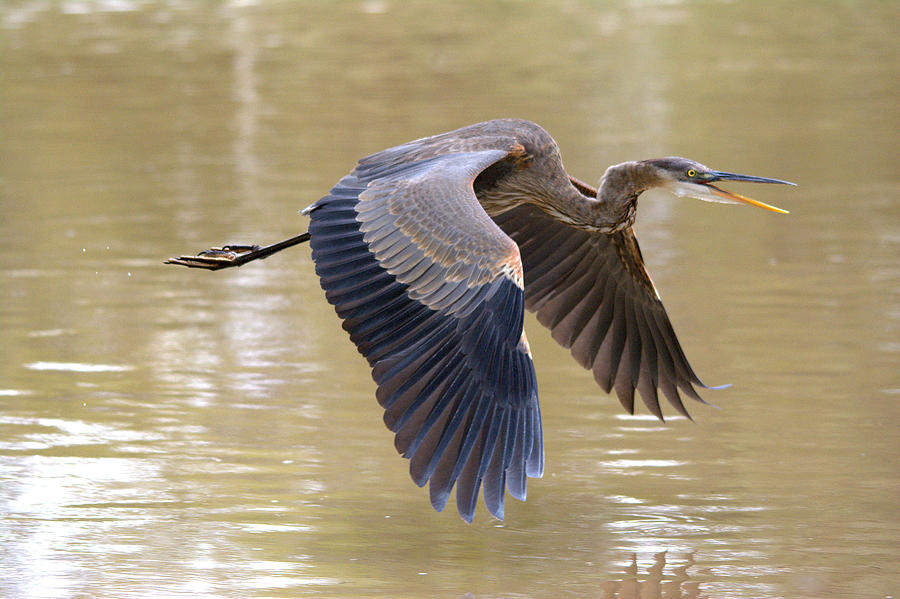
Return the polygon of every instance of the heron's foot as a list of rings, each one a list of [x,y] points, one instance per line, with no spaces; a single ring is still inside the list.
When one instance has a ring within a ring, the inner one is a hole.
[[[306,232],[268,246],[232,244],[221,247],[214,247],[200,252],[196,255],[184,255],[166,260],[165,263],[186,266],[192,268],[201,268],[209,270],[217,270],[229,267],[236,267],[254,260],[263,259],[275,253],[310,240],[310,234]]]
[[[242,259],[255,252],[260,250],[262,246],[256,245],[231,244],[221,247],[214,247],[200,252],[196,255],[184,255],[166,260],[164,264],[171,264],[180,265],[192,268],[200,268],[214,270],[234,266],[238,266],[246,261]]]

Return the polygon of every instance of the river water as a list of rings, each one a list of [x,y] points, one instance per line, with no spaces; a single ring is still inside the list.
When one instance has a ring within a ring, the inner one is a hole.
[[[0,594],[4,598],[179,597],[551,598],[556,597],[900,597],[900,166],[896,144],[900,127],[900,13],[895,2],[540,1],[440,2],[222,2],[111,0],[28,1],[0,3]],[[470,526],[449,509],[436,514],[392,447],[366,366],[325,301],[305,245],[238,269],[212,273],[162,265],[164,258],[228,242],[270,243],[306,230],[299,210],[322,195],[361,156],[407,140],[502,115],[537,120],[557,138],[570,173],[595,182],[610,163],[677,153],[719,169],[794,180],[798,188],[731,186],[792,214],[707,204],[655,192],[642,195],[636,229],[650,270],[690,359],[706,383],[733,385],[704,395],[720,409],[692,405],[695,422],[626,415],[530,316],[525,320],[540,382],[547,460],[545,478],[530,481],[528,502],[508,501],[504,523],[479,510]]]

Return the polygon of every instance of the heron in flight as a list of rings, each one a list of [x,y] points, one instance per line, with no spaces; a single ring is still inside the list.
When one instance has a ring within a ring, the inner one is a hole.
[[[535,369],[523,326],[525,308],[536,313],[538,319],[608,393],[614,390],[625,409],[633,414],[635,389],[649,411],[661,419],[660,392],[678,413],[690,419],[681,396],[703,402],[696,389],[705,387],[689,364],[644,264],[633,230],[638,196],[650,188],[665,188],[676,194],[710,201],[747,204],[782,213],[786,211],[720,188],[719,181],[740,181],[794,185],[786,181],[717,171],[680,156],[628,162],[608,167],[597,190],[566,173],[557,144],[543,128],[529,121],[506,119],[488,121],[390,148],[364,158],[323,197],[302,211],[312,219],[307,233],[270,246],[227,246],[169,260],[173,264],[212,269],[236,266],[308,240],[322,287],[360,353],[369,361],[387,427],[395,433],[395,447],[409,461],[412,478],[420,487],[428,483],[433,508],[443,510],[455,485],[458,512],[466,522],[472,522],[480,488],[489,513],[503,519],[505,493],[524,501],[527,477],[541,477],[545,463]]]

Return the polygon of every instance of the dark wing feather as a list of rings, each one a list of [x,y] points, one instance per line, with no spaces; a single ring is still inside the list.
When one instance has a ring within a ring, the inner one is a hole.
[[[632,414],[634,410],[634,392],[636,388],[650,412],[662,419],[657,390],[661,391],[679,413],[689,418],[678,390],[702,402],[693,385],[704,387],[686,359],[654,286],[645,269],[639,246],[631,228],[610,235],[579,230],[552,218],[533,206],[518,206],[493,219],[519,245],[524,269],[526,308],[537,313],[538,320],[550,329],[554,338],[571,352],[580,365],[593,371],[595,380],[608,392],[614,388],[622,404]],[[585,194],[592,190],[583,183],[573,181]]]
[[[370,363],[386,425],[396,434],[395,447],[410,460],[411,477],[421,486],[430,481],[431,504],[441,511],[455,484],[459,514],[468,522],[472,519],[481,485],[489,512],[502,520],[506,487],[514,497],[525,499],[525,476],[541,476],[543,468],[542,436],[535,375],[523,330],[524,303],[521,262],[517,246],[483,211],[472,189],[474,178],[489,165],[512,157],[509,140],[497,140],[498,148],[433,155],[410,143],[363,159],[355,171],[341,180],[328,195],[309,208],[312,253],[322,285],[356,346]]]

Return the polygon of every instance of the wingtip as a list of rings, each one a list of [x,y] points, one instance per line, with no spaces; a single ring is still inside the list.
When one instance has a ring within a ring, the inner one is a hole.
[[[430,488],[430,498],[432,507],[438,512],[442,512],[448,502],[450,495],[450,489],[444,490],[432,491],[434,485],[432,484]]]
[[[530,461],[526,463],[526,473],[528,477],[533,478],[542,478],[544,473],[544,461],[542,456],[539,462],[537,461],[534,462]]]
[[[721,384],[723,385],[710,386],[704,385],[706,384],[699,383],[703,388],[707,390],[714,391],[726,389],[732,387],[732,383]],[[721,409],[719,406],[704,399],[698,397],[699,401],[705,405],[717,409]]]

